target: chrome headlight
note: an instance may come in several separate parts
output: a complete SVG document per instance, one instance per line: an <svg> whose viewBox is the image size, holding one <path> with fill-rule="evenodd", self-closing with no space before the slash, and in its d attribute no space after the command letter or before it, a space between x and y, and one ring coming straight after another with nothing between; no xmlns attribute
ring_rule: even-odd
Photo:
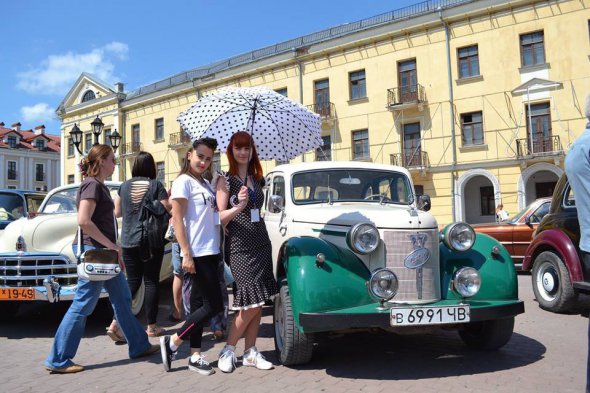
<svg viewBox="0 0 590 393"><path fill-rule="evenodd" d="M453 280L453 286L456 291L463 297L471 297L478 293L480 289L481 285L481 277L479 272L477 269L470 267L463 267L455 272Z"/></svg>
<svg viewBox="0 0 590 393"><path fill-rule="evenodd" d="M378 247L380 238L378 230L374 225L367 223L360 223L353 226L347 235L348 246L355 252L359 254L368 254L374 251Z"/></svg>
<svg viewBox="0 0 590 393"><path fill-rule="evenodd" d="M447 247L448 247L452 250L461 252L471 249L475 241L476 236L475 232L471 226L465 223L461 222L457 222L448 226L444 232L443 230L443 241Z"/></svg>
<svg viewBox="0 0 590 393"><path fill-rule="evenodd" d="M377 270L372 273L369 283L369 290L370 294L378 299L387 301L395 296L397 292L399 284L397 276L391 271L387 269L383 268Z"/></svg>

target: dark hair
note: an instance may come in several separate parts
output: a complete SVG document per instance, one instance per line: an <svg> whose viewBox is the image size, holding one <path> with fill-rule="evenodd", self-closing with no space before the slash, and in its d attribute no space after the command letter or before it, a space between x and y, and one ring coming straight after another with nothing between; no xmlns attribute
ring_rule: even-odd
<svg viewBox="0 0 590 393"><path fill-rule="evenodd" d="M153 156L148 152L140 151L134 161L132 172L132 177L146 177L154 180L157 176L157 172L155 162Z"/></svg>
<svg viewBox="0 0 590 393"><path fill-rule="evenodd" d="M187 152L184 160L183 165L179 172L178 176L189 173L190 169L190 163L188 158L188 154L194 151L198 146L203 145L209 148L214 152L217 148L217 142L215 138L204 137L206 138L201 138L194 141L192 145Z"/></svg>
<svg viewBox="0 0 590 393"><path fill-rule="evenodd" d="M192 145L192 148L195 149L200 145L204 145L208 147L214 151L217 149L218 144L216 139L207 137L206 137L195 140Z"/></svg>
<svg viewBox="0 0 590 393"><path fill-rule="evenodd" d="M229 163L229 172L231 175L238 176L238 164L233 154L233 148L234 146L238 148L249 147L251 152L251 158L248 167L248 174L252 175L256 181L258 181L263 178L262 168L253 139L250 134L244 131L238 131L232 135L230 142L227 148L226 153Z"/></svg>
<svg viewBox="0 0 590 393"><path fill-rule="evenodd" d="M86 157L82 158L79 164L81 174L85 177L95 177L99 175L100 171L100 159L105 160L113 150L111 146L103 144L95 144L89 151Z"/></svg>

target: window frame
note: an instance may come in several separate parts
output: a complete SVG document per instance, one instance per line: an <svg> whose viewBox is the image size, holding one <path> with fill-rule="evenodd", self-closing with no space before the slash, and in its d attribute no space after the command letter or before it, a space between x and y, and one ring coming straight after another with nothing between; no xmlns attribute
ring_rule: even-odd
<svg viewBox="0 0 590 393"><path fill-rule="evenodd" d="M487 186L479 187L480 197L480 216L495 216L495 200L494 189L493 185ZM484 210L484 198L486 198L485 202L488 208L487 214ZM486 189L486 192L484 196L483 190ZM491 193L487 192L491 189Z"/></svg>
<svg viewBox="0 0 590 393"><path fill-rule="evenodd" d="M18 180L18 168L17 161L13 160L7 160L7 180ZM11 169L11 164L14 164L14 169ZM11 177L11 171L13 172L14 176L15 177Z"/></svg>
<svg viewBox="0 0 590 393"><path fill-rule="evenodd" d="M352 144L352 160L369 160L370 158L369 129L363 129L355 130L351 132ZM366 155L361 156L357 156L356 149L357 143L362 143L366 141ZM366 133L366 137L356 139L356 136L362 133ZM365 145L360 148L365 152Z"/></svg>
<svg viewBox="0 0 590 393"><path fill-rule="evenodd" d="M165 118L161 117L154 120L154 141L160 142L165 140L164 123L164 119ZM158 136L159 132L161 132L161 136ZM160 126L158 123L161 121L161 122Z"/></svg>
<svg viewBox="0 0 590 393"><path fill-rule="evenodd" d="M159 161L155 163L156 167L156 179L160 181L164 186L165 184L165 179L166 175L165 168L165 161Z"/></svg>
<svg viewBox="0 0 590 393"><path fill-rule="evenodd" d="M35 163L35 181L38 182L44 182L45 180L45 165L42 163ZM41 181L38 176L39 174L39 168L41 168Z"/></svg>
<svg viewBox="0 0 590 393"><path fill-rule="evenodd" d="M16 148L18 144L18 140L16 135L8 135L7 137L7 141L6 143L8 144L10 148ZM14 143L11 142L14 141Z"/></svg>
<svg viewBox="0 0 590 393"><path fill-rule="evenodd" d="M359 69L361 70L353 71L348 73L349 97L351 101L363 99L367 98L366 69ZM364 95L354 96L354 91L361 91ZM362 73L362 77L354 80L355 76L354 74L359 74ZM355 86L354 83L358 83Z"/></svg>
<svg viewBox="0 0 590 393"><path fill-rule="evenodd" d="M462 146L465 147L480 146L485 145L485 134L483 126L483 111L475 111L471 112L463 113L460 115L461 123L461 136ZM472 120L475 114L480 114L480 121L478 122L473 121L465 122L465 116L472 116ZM471 128L471 141L466 144L465 129L467 127ZM478 124L480 125L481 139L481 143L475 143L476 139L475 136L477 129Z"/></svg>
<svg viewBox="0 0 590 393"><path fill-rule="evenodd" d="M315 149L315 161L332 161L332 150L331 146L332 144L331 137L332 136L328 135L327 136L323 136L321 137L324 143L322 146Z"/></svg>
<svg viewBox="0 0 590 393"><path fill-rule="evenodd" d="M546 53L544 47L544 30L539 30L531 32L525 33L519 35L519 42L521 62L521 67L532 67L540 65L546 64ZM525 64L525 53L527 47L531 47L531 64ZM523 42L528 36L533 40L535 39L535 35L539 34L540 32L541 38L540 42L537 41L525 44ZM538 62L536 60L536 55L539 45L542 50L542 61Z"/></svg>
<svg viewBox="0 0 590 393"><path fill-rule="evenodd" d="M457 59L458 75L459 79L466 79L481 76L479 57L479 51L478 44L471 45L457 48ZM475 54L463 56L463 58L460 52L471 49L475 47ZM465 59L467 62L467 75L462 75L462 63ZM471 72L473 63L477 66L476 73L472 74ZM472 60L475 59L475 61Z"/></svg>

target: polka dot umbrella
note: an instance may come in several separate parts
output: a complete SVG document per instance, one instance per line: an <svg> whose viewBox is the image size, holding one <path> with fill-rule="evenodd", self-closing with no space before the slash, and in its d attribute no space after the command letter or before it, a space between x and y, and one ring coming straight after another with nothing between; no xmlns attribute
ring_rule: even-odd
<svg viewBox="0 0 590 393"><path fill-rule="evenodd" d="M247 88L234 88L228 87L203 97L189 109L179 115L177 119L186 133L194 140L204 137L216 138L220 151L225 151L234 132L242 131L249 132L254 140L259 157L264 160L278 160L285 161L322 145L320 118L318 114L272 90L263 87Z"/></svg>

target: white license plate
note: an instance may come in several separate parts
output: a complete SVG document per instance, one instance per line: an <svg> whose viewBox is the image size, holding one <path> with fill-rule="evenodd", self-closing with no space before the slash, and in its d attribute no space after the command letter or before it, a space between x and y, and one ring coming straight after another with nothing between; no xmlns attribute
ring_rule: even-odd
<svg viewBox="0 0 590 393"><path fill-rule="evenodd" d="M400 308L391 308L391 326L422 325L443 324L465 323L470 321L470 310L468 305L463 305L459 306L422 307Z"/></svg>

